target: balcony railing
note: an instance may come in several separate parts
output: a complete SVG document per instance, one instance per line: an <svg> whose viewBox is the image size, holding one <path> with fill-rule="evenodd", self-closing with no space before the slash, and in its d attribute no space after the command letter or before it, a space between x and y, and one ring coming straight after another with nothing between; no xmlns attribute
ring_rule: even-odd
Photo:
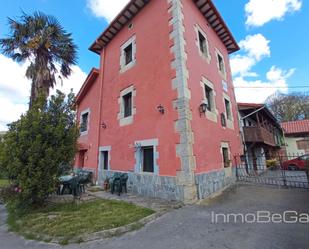
<svg viewBox="0 0 309 249"><path fill-rule="evenodd" d="M275 139L275 134L272 133L266 129L262 127L243 127L244 132L244 136L245 142L259 143L263 143L272 146L278 146Z"/></svg>

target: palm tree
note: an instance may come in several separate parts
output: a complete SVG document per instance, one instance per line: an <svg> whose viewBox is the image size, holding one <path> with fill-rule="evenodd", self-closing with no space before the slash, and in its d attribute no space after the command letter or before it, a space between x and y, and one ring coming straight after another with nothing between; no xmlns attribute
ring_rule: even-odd
<svg viewBox="0 0 309 249"><path fill-rule="evenodd" d="M67 78L72 73L71 66L76 64L77 51L77 47L74 43L70 33L66 32L55 17L47 15L41 12L36 12L32 15L29 15L23 12L19 21L9 18L8 17L8 22L11 35L8 38L0 39L0 48L4 54L10 57L14 60L20 63L21 62L30 61L30 64L26 72L26 77L32 80L30 99L30 108L40 93L44 94L46 98L49 96L49 90L55 86L57 82L57 79Z"/></svg>

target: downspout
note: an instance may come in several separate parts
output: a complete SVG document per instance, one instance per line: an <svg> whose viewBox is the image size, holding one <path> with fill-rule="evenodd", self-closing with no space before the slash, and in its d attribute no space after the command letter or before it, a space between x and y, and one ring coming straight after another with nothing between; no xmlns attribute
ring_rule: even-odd
<svg viewBox="0 0 309 249"><path fill-rule="evenodd" d="M98 184L98 181L100 176L99 175L100 170L99 169L100 165L99 164L99 149L100 145L101 129L102 129L101 127L102 109L102 104L103 98L102 100L103 92L104 73L105 57L105 49L102 50L102 55L100 61L99 75L100 89L99 107L99 111L98 132L97 151L97 164L98 166L97 171L97 175L96 180Z"/></svg>

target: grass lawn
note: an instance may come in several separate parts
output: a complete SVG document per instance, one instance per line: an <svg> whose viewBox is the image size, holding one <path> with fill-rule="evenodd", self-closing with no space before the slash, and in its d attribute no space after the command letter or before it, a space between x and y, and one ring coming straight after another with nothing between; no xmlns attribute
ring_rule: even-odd
<svg viewBox="0 0 309 249"><path fill-rule="evenodd" d="M123 202L108 200L97 200L80 204L61 204L51 207L42 208L31 212L18 218L15 216L13 210L9 211L9 217L8 222L11 229L12 230L19 233L29 239L49 241L53 238L61 238L61 243L66 244L70 239L78 237L80 235L106 230L130 224L154 213L154 211Z"/></svg>
<svg viewBox="0 0 309 249"><path fill-rule="evenodd" d="M4 179L0 179L0 188L3 187L7 186L9 182L7 181L9 180Z"/></svg>

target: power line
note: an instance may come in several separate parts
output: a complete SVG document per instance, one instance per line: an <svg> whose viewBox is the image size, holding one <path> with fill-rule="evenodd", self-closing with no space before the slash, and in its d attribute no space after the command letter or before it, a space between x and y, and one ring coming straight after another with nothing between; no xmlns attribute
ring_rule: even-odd
<svg viewBox="0 0 309 249"><path fill-rule="evenodd" d="M309 88L309 86L291 86L283 87L267 86L246 86L248 87L242 86L236 86L233 88L247 88L251 89L249 88L256 89L287 89L291 88L289 89L298 88Z"/></svg>

